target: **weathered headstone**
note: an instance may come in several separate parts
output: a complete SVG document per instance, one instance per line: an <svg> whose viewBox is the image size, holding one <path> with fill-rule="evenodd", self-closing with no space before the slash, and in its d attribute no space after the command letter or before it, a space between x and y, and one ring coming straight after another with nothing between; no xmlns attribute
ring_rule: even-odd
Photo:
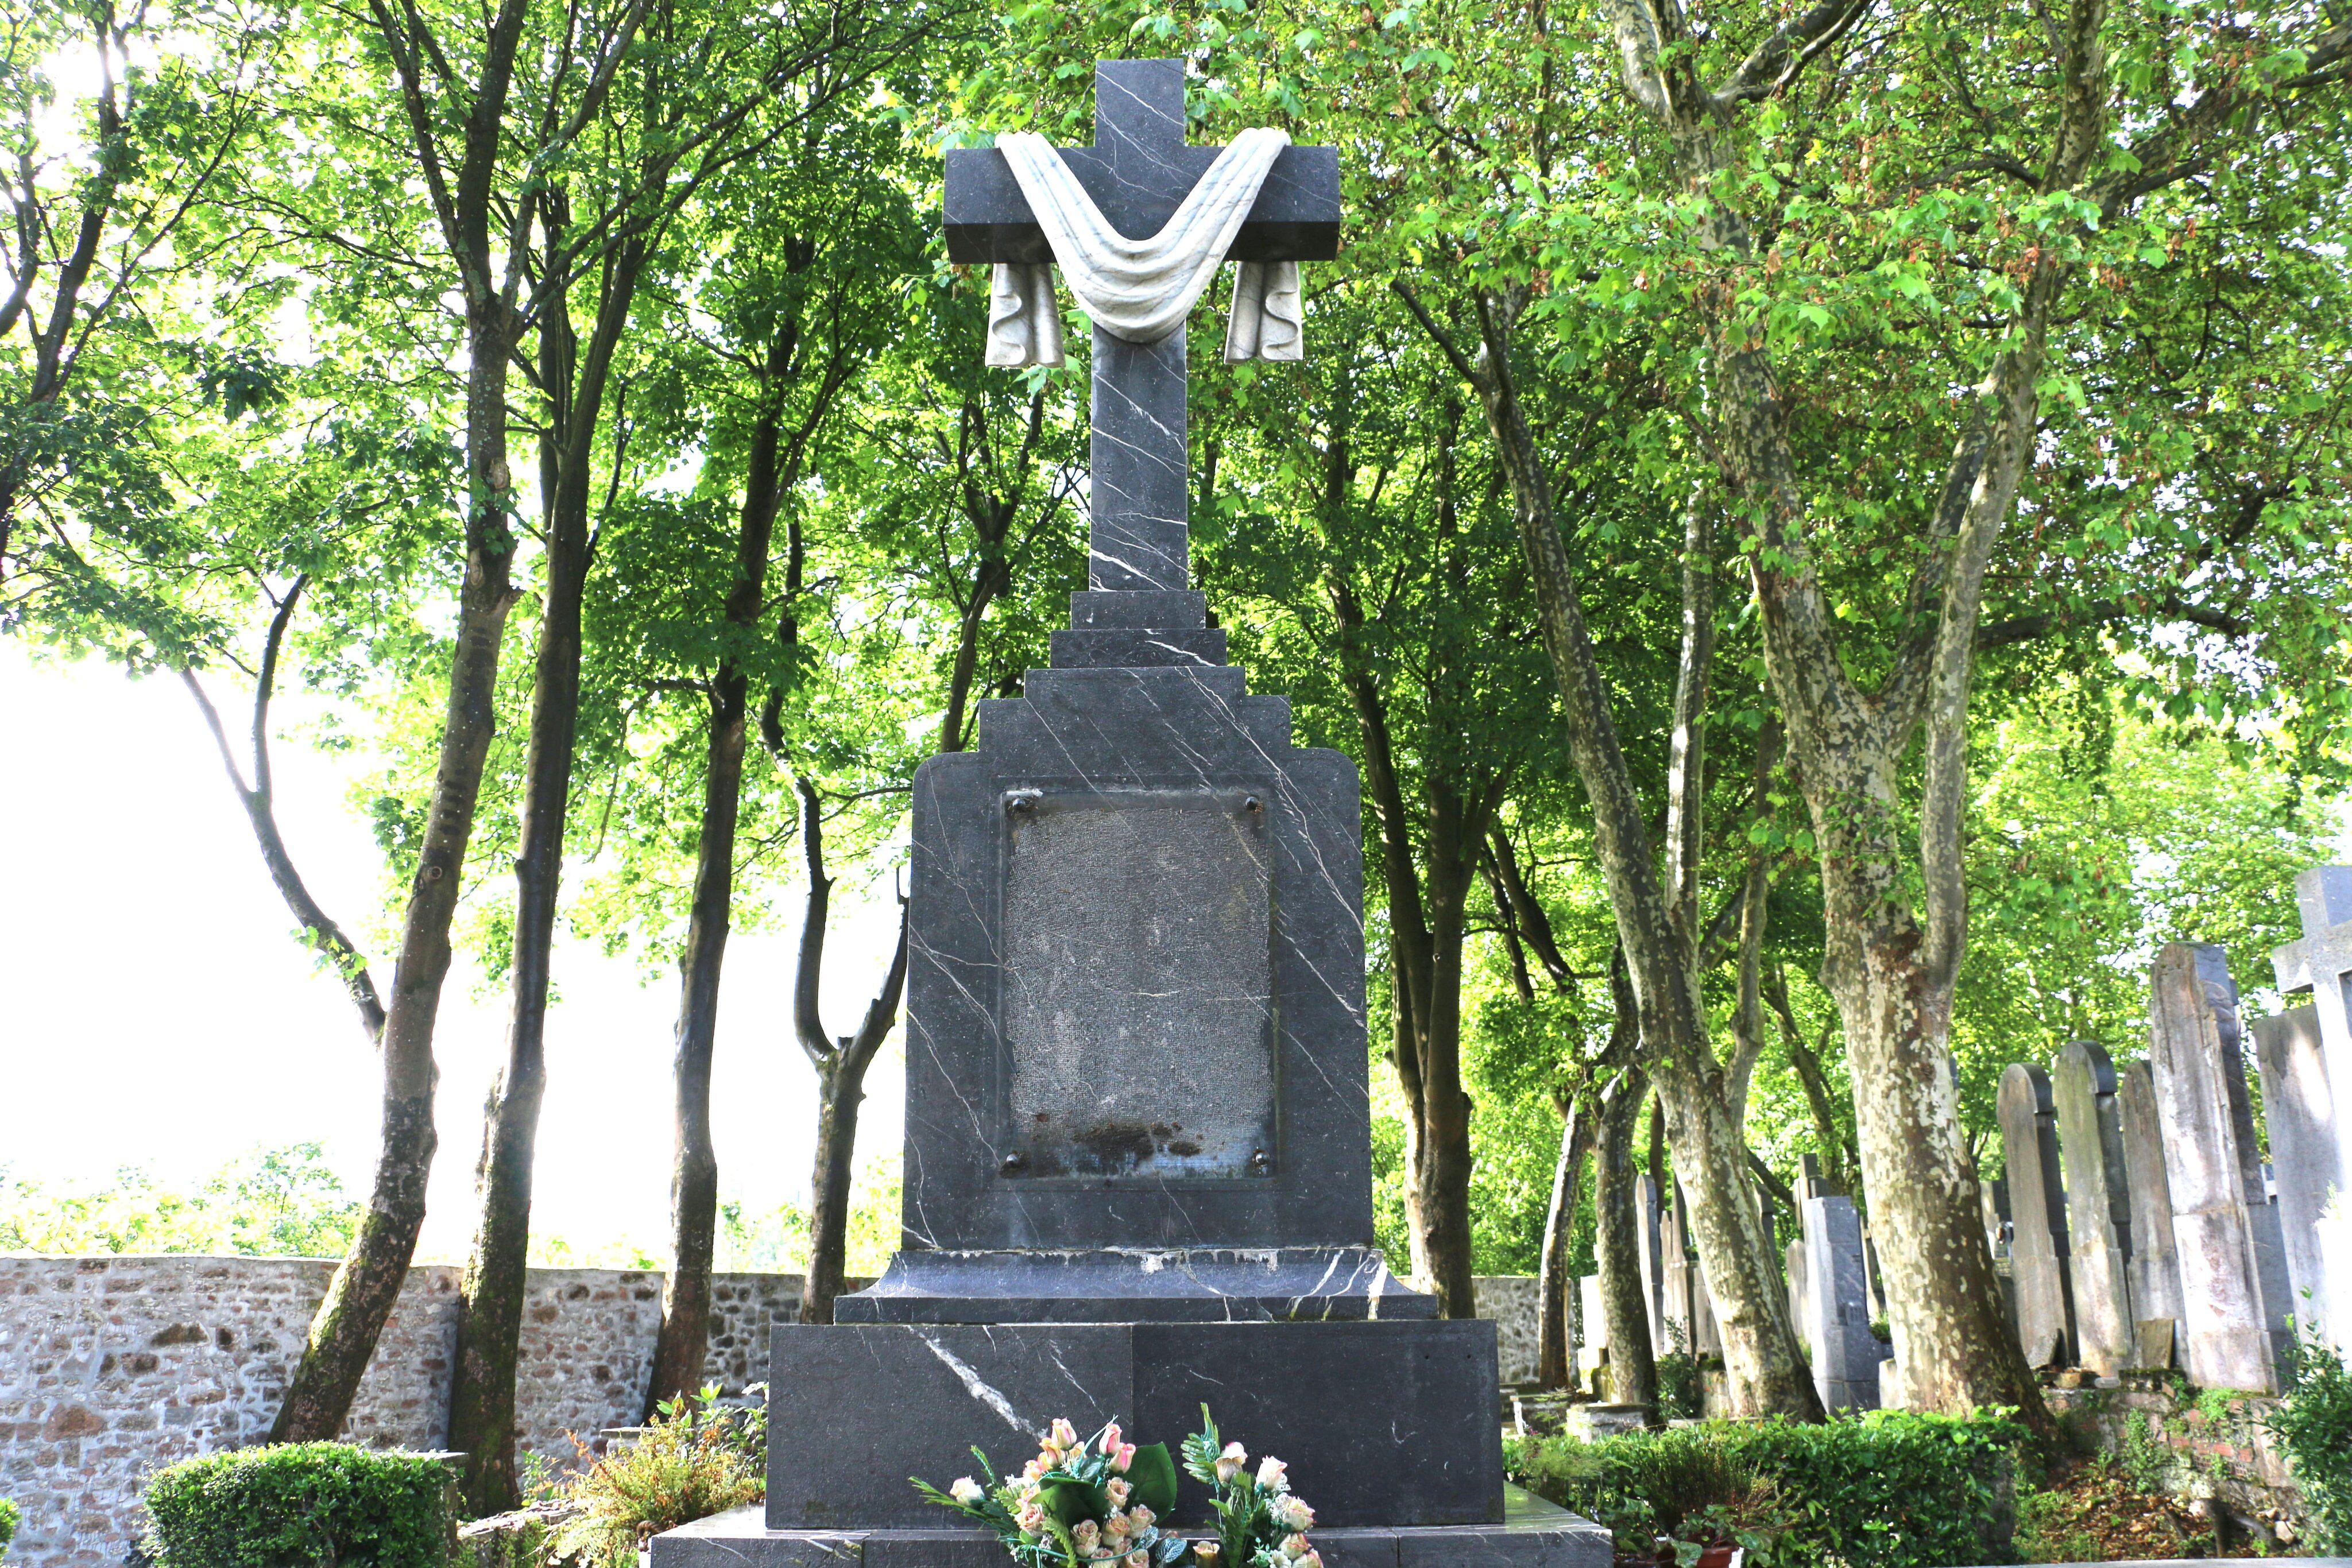
<svg viewBox="0 0 2352 1568"><path fill-rule="evenodd" d="M1997 1260L2007 1260L2011 1250L2009 1201L2005 1177L1979 1181L1980 1211L1990 1249Z"/></svg>
<svg viewBox="0 0 2352 1568"><path fill-rule="evenodd" d="M2161 1371L2171 1366L2170 1354L2184 1311L2172 1222L2171 1201L2162 1147L2163 1133L2149 1062L2143 1061L2127 1064L2120 1072L2117 1103L2132 1212L2131 1287L2142 1365ZM2164 1361L2147 1360L2152 1347L2167 1353Z"/></svg>
<svg viewBox="0 0 2352 1568"><path fill-rule="evenodd" d="M2132 1246L2131 1205L2116 1098L2117 1078L2106 1051L2095 1042L2077 1040L2061 1048L2052 1075L2067 1199L2071 1280L2080 1364L2107 1377L2137 1363L2137 1321L2128 1274Z"/></svg>
<svg viewBox="0 0 2352 1568"><path fill-rule="evenodd" d="M2275 1197L2295 1314L2299 1320L2324 1328L2331 1322L2323 1237L2329 1223L2328 1207L2344 1184L2317 1008L2305 1006L2252 1021L2269 1145L2273 1155Z"/></svg>
<svg viewBox="0 0 2352 1568"><path fill-rule="evenodd" d="M1672 1183L1671 1195L1662 1206L1659 1222L1659 1311L1666 1325L1665 1337L1657 1343L1661 1353L1696 1354L1696 1342L1686 1221L1679 1181Z"/></svg>
<svg viewBox="0 0 2352 1568"><path fill-rule="evenodd" d="M2324 1120L2331 1125L2336 1144L2334 1198L2323 1206L2313 1246L2319 1271L2326 1282L2322 1293L2334 1306L2323 1326L2338 1347L2352 1352L2352 1198L2346 1196L2352 1187L2352 1113L2335 1110L2333 1095L2352 1101L2352 865L2309 868L2296 878L2296 894L2305 936L2274 951L2273 960L2279 988L2291 995L2308 994L2317 1020L2329 1111ZM2298 1199L2298 1207L2309 1207L2311 1172L2291 1173L2289 1182L2303 1184L2306 1196ZM2302 1115L2314 1124L2321 1120L2314 1107ZM2314 1140L2321 1134L2316 1124L2311 1128Z"/></svg>
<svg viewBox="0 0 2352 1568"><path fill-rule="evenodd" d="M1790 1318L1801 1341L1810 1345L1810 1325L1812 1312L1808 1245L1802 1230L1801 1198L1799 1218L1799 1233L1787 1243L1783 1260L1788 1287Z"/></svg>
<svg viewBox="0 0 2352 1568"><path fill-rule="evenodd" d="M1188 576L1185 332L1178 312L1170 335L1141 343L1095 331L1089 585L1018 698L981 703L974 748L927 761L913 783L903 1247L875 1287L836 1301L836 1325L781 1326L773 1333L766 1530L654 1541L652 1568L719 1560L772 1566L842 1557L926 1568L986 1560L985 1536L944 1523L905 1480L971 1473L972 1444L1016 1464L1053 1417L1121 1418L1132 1434L1174 1442L1210 1402L1222 1426L1310 1477L1325 1535L1361 1531L1358 1553L1508 1564L1606 1563L1607 1538L1557 1511L1533 1528L1504 1523L1495 1324L1436 1320L1434 1301L1391 1280L1372 1240L1357 779L1344 755L1292 747L1286 700L1248 694ZM950 151L946 201L950 260L1029 267L1054 258L1021 171L1055 155L1105 224L1133 243L1159 234L1219 153L1188 144L1181 60L1101 63L1094 148ZM1284 263L1335 255L1339 197L1334 149L1285 148L1233 230L1227 259ZM1201 1488L1187 1481L1178 1517L1202 1513Z"/></svg>
<svg viewBox="0 0 2352 1568"><path fill-rule="evenodd" d="M2019 1342L2029 1366L2073 1365L2075 1343L2065 1199L2061 1181L2053 1092L2047 1073L2038 1066L2014 1063L2004 1072L1999 1090L1998 1116L2003 1137L2011 1213L2011 1260Z"/></svg>
<svg viewBox="0 0 2352 1568"><path fill-rule="evenodd" d="M2181 1337L2189 1376L2200 1385L2269 1392L2277 1389L2291 1305L2277 1212L2263 1200L2252 1109L2246 1087L2237 994L2221 946L2171 943L2158 951L2153 967L2150 1053L2184 1305Z"/></svg>
<svg viewBox="0 0 2352 1568"><path fill-rule="evenodd" d="M1579 1283L1582 1338L1578 1354L1579 1386L1604 1393L1596 1378L1607 1362L1609 1343L1606 1314L1598 1274L1580 1277Z"/></svg>
<svg viewBox="0 0 2352 1568"><path fill-rule="evenodd" d="M1880 1369L1885 1348L1872 1332L1860 1219L1850 1198L1833 1195L1805 1199L1802 1217L1809 1315L1802 1322L1817 1391L1825 1409L1869 1409L1877 1407Z"/></svg>
<svg viewBox="0 0 2352 1568"><path fill-rule="evenodd" d="M1640 1270L1646 1314L1655 1354L1667 1354L1674 1347L1668 1335L1664 1260L1664 1219L1657 1184L1647 1173L1637 1176L1635 1187L1637 1261Z"/></svg>

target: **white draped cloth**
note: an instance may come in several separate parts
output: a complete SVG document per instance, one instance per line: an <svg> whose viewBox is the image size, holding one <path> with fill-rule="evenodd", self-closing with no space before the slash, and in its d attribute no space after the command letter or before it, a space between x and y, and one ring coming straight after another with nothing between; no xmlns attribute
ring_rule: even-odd
<svg viewBox="0 0 2352 1568"><path fill-rule="evenodd" d="M1048 140L1034 133L1009 133L997 139L1072 292L1097 326L1130 343L1155 344L1181 329L1229 250L1271 167L1290 139L1279 129L1252 129L1224 149L1160 232L1148 239L1129 239L1112 228ZM999 263L993 269L986 359L992 367L1063 363L1062 328L1049 265ZM1297 262L1239 263L1224 356L1228 361L1301 359L1303 327Z"/></svg>

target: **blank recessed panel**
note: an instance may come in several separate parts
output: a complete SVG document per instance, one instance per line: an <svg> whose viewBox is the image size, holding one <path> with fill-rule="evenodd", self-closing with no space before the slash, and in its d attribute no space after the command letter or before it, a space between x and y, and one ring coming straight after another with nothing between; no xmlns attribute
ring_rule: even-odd
<svg viewBox="0 0 2352 1568"><path fill-rule="evenodd" d="M1264 800L1244 790L1017 791L1006 800L1009 843L1003 906L1002 1025L1009 1058L1010 1143L1020 1155L1008 1176L1271 1176L1276 1152L1269 871Z"/></svg>

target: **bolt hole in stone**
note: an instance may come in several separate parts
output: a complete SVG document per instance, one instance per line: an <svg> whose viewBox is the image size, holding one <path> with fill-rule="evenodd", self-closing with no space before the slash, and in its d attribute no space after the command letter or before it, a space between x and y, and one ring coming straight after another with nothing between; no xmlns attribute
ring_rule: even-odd
<svg viewBox="0 0 2352 1568"><path fill-rule="evenodd" d="M1248 1178L1271 1175L1276 1148L1273 902L1263 793L1227 789L1008 790L1001 1028L1006 1050L1011 1140L1026 1159L1003 1174L1032 1176Z"/></svg>

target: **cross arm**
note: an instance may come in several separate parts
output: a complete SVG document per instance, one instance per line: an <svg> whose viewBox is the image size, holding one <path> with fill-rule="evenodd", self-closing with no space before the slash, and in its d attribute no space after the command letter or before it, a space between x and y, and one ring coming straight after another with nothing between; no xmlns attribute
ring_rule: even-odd
<svg viewBox="0 0 2352 1568"><path fill-rule="evenodd" d="M1280 152L1226 257L1240 261L1328 260L1338 254L1340 206L1336 148L1291 146ZM945 218L949 259L955 263L1051 262L1051 251L1002 152L992 148L946 152ZM1135 239L1156 233L1218 155L1215 147L1185 147L1176 153L1179 170L1169 193L1140 192L1114 179L1108 158L1091 147L1062 150L1067 166L1114 227Z"/></svg>

